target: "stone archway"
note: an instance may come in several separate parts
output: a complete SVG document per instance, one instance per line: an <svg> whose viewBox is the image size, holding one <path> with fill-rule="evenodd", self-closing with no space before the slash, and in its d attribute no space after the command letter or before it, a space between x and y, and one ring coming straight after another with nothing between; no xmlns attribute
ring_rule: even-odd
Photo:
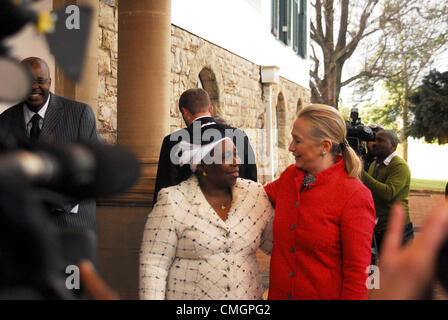
<svg viewBox="0 0 448 320"><path fill-rule="evenodd" d="M273 129L276 129L276 136L274 140L274 179L278 178L285 168L291 163L290 154L288 150L290 142L290 132L289 130L291 126L291 112L287 105L288 98L285 94L285 89L281 86L279 86L277 92L277 99L275 103L275 109L274 124Z"/></svg>
<svg viewBox="0 0 448 320"><path fill-rule="evenodd" d="M300 98L299 97L297 104L296 111L296 115L300 112L303 107L302 99Z"/></svg>
<svg viewBox="0 0 448 320"><path fill-rule="evenodd" d="M214 110L214 116L225 118L225 112L224 114L222 99L224 95L224 89L223 78L220 66L217 61L217 59L211 47L205 45L198 50L189 70L188 82L189 81L188 87L191 88L202 86L207 91L210 96Z"/></svg>
<svg viewBox="0 0 448 320"><path fill-rule="evenodd" d="M198 76L199 80L198 84L208 93L211 101L211 103L214 109L214 115L221 116L222 113L219 107L219 92L215 74L211 69L205 67L200 71Z"/></svg>
<svg viewBox="0 0 448 320"><path fill-rule="evenodd" d="M276 110L276 126L278 134L278 148L282 148L283 149L287 148L286 133L286 126L287 128L286 119L286 104L284 96L282 92L281 91L278 95L277 99Z"/></svg>

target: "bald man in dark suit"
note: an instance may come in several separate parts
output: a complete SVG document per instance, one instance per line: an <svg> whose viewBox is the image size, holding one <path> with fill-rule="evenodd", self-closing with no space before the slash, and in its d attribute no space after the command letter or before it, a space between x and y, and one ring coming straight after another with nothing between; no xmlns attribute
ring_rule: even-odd
<svg viewBox="0 0 448 320"><path fill-rule="evenodd" d="M55 145L80 142L101 143L101 139L97 130L95 116L89 105L57 96L50 92L51 80L48 66L44 60L34 57L26 58L20 63L30 70L34 81L30 94L26 100L4 111L0 116L0 142L4 145L20 146L25 144L44 143ZM51 217L59 229L72 229L97 231L96 216L96 202L92 199L78 202L68 202L60 206L51 206Z"/></svg>

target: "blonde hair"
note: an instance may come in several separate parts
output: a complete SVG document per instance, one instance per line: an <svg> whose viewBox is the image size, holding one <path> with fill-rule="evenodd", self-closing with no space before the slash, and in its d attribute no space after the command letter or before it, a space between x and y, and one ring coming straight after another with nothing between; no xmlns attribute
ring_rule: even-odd
<svg viewBox="0 0 448 320"><path fill-rule="evenodd" d="M346 133L347 133L345 121L339 112L334 108L330 106L321 104L313 104L306 107L299 112L297 117L309 120L313 129L311 135L315 138L320 140L327 139L331 140L332 144L331 154L336 155L341 155L344 159L345 169L347 172L349 177L360 179L362 171L362 165L360 160L353 149L348 144L346 140Z"/></svg>

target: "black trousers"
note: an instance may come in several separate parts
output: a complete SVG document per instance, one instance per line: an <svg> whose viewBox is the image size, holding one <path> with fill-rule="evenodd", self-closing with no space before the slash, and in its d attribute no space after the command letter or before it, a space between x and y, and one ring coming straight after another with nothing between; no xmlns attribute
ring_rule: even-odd
<svg viewBox="0 0 448 320"><path fill-rule="evenodd" d="M410 223L406 225L403 234L402 245L406 244L408 241L414 238L414 230L412 222L410 222ZM379 231L375 230L374 232L376 244L376 247L378 255L381 253L381 248L384 236L385 236L386 230L383 230Z"/></svg>

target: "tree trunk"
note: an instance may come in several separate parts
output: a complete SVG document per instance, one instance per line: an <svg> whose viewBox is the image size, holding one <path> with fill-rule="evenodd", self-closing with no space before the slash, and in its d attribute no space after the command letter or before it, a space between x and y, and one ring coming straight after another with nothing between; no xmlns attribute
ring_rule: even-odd
<svg viewBox="0 0 448 320"><path fill-rule="evenodd" d="M310 38L322 49L323 59L319 60L313 47L313 56L310 57L315 61L314 70L310 70L310 86L312 95L311 100L312 103L323 103L338 108L338 99L342 85L346 85L360 76L350 78L342 84L341 76L344 63L351 57L361 39L377 30L371 28L366 32L366 28L371 22L369 19L378 0L366 0L364 8L359 18L359 25L357 30L349 30L350 20L349 22L350 14L349 10L350 4L350 0L343 0L337 1L340 7L339 28L336 43L334 37L335 19L334 0L315 0L313 5L316 12L316 20L310 24L311 31ZM323 66L323 79L319 75L319 69ZM347 36L350 35L350 40L347 44Z"/></svg>
<svg viewBox="0 0 448 320"><path fill-rule="evenodd" d="M402 141L403 151L403 159L408 162L408 143L406 133L407 129L409 125L408 112L408 104L407 100L408 96L408 82L409 80L408 69L405 50L403 42L403 36L402 34L403 30L400 19L398 22L398 30L400 46L401 62L402 73L400 81L403 83L403 92L401 102L401 110L402 126L400 134L400 140Z"/></svg>

